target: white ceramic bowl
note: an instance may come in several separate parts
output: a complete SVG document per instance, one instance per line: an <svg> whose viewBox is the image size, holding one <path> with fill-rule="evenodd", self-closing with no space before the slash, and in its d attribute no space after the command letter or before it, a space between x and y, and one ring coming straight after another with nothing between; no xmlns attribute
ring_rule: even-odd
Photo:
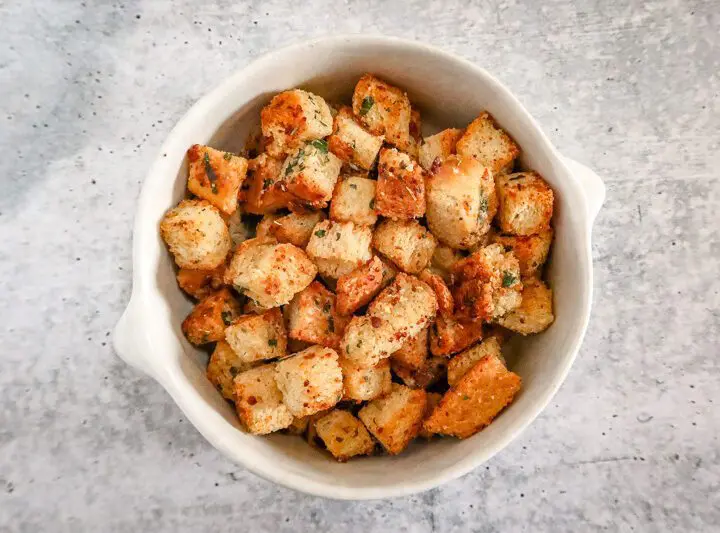
<svg viewBox="0 0 720 533"><path fill-rule="evenodd" d="M465 474L505 447L542 411L562 383L580 347L587 325L592 297L591 226L604 198L604 184L590 169L560 156L519 101L491 75L472 63L423 44L384 37L345 36L303 43L268 54L236 73L193 106L170 133L144 183L135 220L133 250L133 289L130 302L114 333L114 347L122 359L157 380L210 443L234 461L265 478L300 491L336 499L369 499L404 495L428 489ZM545 333L519 341L509 366L523 378L523 389L514 402L490 426L468 440L442 439L414 444L400 456L363 458L340 465L298 438L278 434L263 438L243 433L234 412L205 378L205 356L186 341L179 325L192 306L177 287L171 258L159 237L158 224L165 211L183 198L187 174L186 149L195 142L229 150L241 150L248 130L257 123L261 107L278 91L301 86L329 98L349 100L355 82L364 72L372 72L407 91L411 99L421 110L426 135L450 126L464 127L484 108L515 138L522 150L521 165L539 171L552 186L556 199L554 221L556 235L548 276L554 291L556 321Z"/></svg>

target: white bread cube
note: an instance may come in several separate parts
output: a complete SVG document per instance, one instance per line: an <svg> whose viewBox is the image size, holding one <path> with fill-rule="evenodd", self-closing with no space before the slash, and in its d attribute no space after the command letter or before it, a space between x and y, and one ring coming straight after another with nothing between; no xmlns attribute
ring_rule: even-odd
<svg viewBox="0 0 720 533"><path fill-rule="evenodd" d="M283 357L287 354L287 335L282 314L279 308L273 308L261 314L249 314L238 317L225 331L225 339L241 361L250 362L273 359Z"/></svg>
<svg viewBox="0 0 720 533"><path fill-rule="evenodd" d="M182 330L191 343L197 345L218 341L224 339L225 329L230 324L240 315L240 305L229 289L224 288L199 301L182 323Z"/></svg>
<svg viewBox="0 0 720 533"><path fill-rule="evenodd" d="M367 455L373 452L375 445L367 430L360 420L347 411L334 409L315 422L315 428L317 435L324 443L328 451L340 462L344 462L352 457L360 455Z"/></svg>
<svg viewBox="0 0 720 533"><path fill-rule="evenodd" d="M336 304L338 313L342 315L350 315L360 308L366 305L385 287L393 280L397 272L389 265L375 255L371 260L353 271L340 277L337 282L336 288L337 300Z"/></svg>
<svg viewBox="0 0 720 533"><path fill-rule="evenodd" d="M520 306L504 316L497 319L497 323L510 330L525 335L541 332L548 328L554 320L552 296L552 290L543 282L535 278L523 279L523 287Z"/></svg>
<svg viewBox="0 0 720 533"><path fill-rule="evenodd" d="M316 224L306 249L308 254L316 264L320 274L329 278L337 279L341 276L349 273L371 259L370 244L372 240L372 228L363 226L357 226L350 222L336 222L327 220Z"/></svg>
<svg viewBox="0 0 720 533"><path fill-rule="evenodd" d="M344 357L340 357L339 361L343 373L344 393L343 400L353 400L358 402L371 400L389 392L391 387L391 381L390 364L388 359L380 361L377 365L369 367L363 367Z"/></svg>
<svg viewBox="0 0 720 533"><path fill-rule="evenodd" d="M287 208L295 200L293 196L278 185L280 181L280 173L285 159L271 157L264 153L249 161L248 176L241 189L240 196L245 211L252 214L264 214L271 213L283 208Z"/></svg>
<svg viewBox="0 0 720 533"><path fill-rule="evenodd" d="M218 341L215 346L208 363L206 374L208 380L212 383L225 399L233 401L235 392L234 379L238 374L257 366L258 363L251 363L243 362L232 349L226 341Z"/></svg>
<svg viewBox="0 0 720 533"><path fill-rule="evenodd" d="M372 241L373 247L402 270L408 273L416 274L423 270L430 262L437 243L436 239L424 226L413 220L406 221L390 220L385 220L375 228Z"/></svg>
<svg viewBox="0 0 720 533"><path fill-rule="evenodd" d="M161 236L168 246L178 267L203 270L211 270L221 265L224 261L232 245L228 229L218 209L205 200L183 200L178 205L167 212L160 223Z"/></svg>
<svg viewBox="0 0 720 533"><path fill-rule="evenodd" d="M538 275L548 256L553 237L553 232L552 228L548 228L535 235L532 235L523 237L519 236L498 234L493 235L492 242L502 245L506 251L512 251L519 263L521 277L530 277Z"/></svg>
<svg viewBox="0 0 720 533"><path fill-rule="evenodd" d="M376 213L390 219L407 220L424 216L426 208L425 187L425 173L421 166L407 154L392 148L383 148L380 152L378 166L378 176L374 206Z"/></svg>
<svg viewBox="0 0 720 533"><path fill-rule="evenodd" d="M235 392L235 403L238 417L251 434L263 435L289 427L293 421L293 416L288 409L282 402L282 395L275 382L275 364L269 364L248 370L237 375L234 380Z"/></svg>
<svg viewBox="0 0 720 533"><path fill-rule="evenodd" d="M319 346L313 346L277 363L275 378L278 387L282 393L283 402L295 417L304 417L332 407L342 398L343 390L343 377L338 361L338 354L332 349Z"/></svg>
<svg viewBox="0 0 720 533"><path fill-rule="evenodd" d="M509 135L497 125L493 117L488 112L483 112L467 127L464 133L456 143L456 153L463 158L475 158L484 166L489 167L494 175L504 174L512 171L515 160L520 153L519 147Z"/></svg>
<svg viewBox="0 0 720 533"><path fill-rule="evenodd" d="M447 366L447 359L444 357L428 357L422 367L418 369L409 369L397 363L393 362L392 367L393 372L401 379L406 386L416 389L425 389L440 381L446 376Z"/></svg>
<svg viewBox="0 0 720 533"><path fill-rule="evenodd" d="M430 171L434 165L442 164L450 155L455 154L457 141L462 135L464 130L453 128L448 128L436 134L425 138L419 148L419 162L426 170Z"/></svg>
<svg viewBox="0 0 720 533"><path fill-rule="evenodd" d="M209 147L195 144L187 152L189 165L188 190L196 196L209 202L223 212L229 215L236 211L238 203L238 193L242 184L246 177L248 164L246 159L228 152L219 151Z"/></svg>
<svg viewBox="0 0 720 533"><path fill-rule="evenodd" d="M483 323L479 320L462 320L455 317L445 317L440 315L430 329L430 350L433 355L438 356L447 356L461 351L472 345L483 337Z"/></svg>
<svg viewBox="0 0 720 533"><path fill-rule="evenodd" d="M269 229L269 236L282 243L289 243L300 248L305 248L309 242L314 226L327 217L323 211L302 211L304 212L291 213L287 215L276 218Z"/></svg>
<svg viewBox="0 0 720 533"><path fill-rule="evenodd" d="M552 190L539 174L533 171L501 176L497 178L496 183L498 192L499 206L497 221L502 232L516 235L525 236L539 233L549 228L553 210L554 195Z"/></svg>
<svg viewBox="0 0 720 533"><path fill-rule="evenodd" d="M383 135L373 135L356 121L350 108L342 107L334 118L333 132L328 141L329 150L344 162L366 170L372 168L384 139Z"/></svg>
<svg viewBox="0 0 720 533"><path fill-rule="evenodd" d="M348 176L337 181L330 206L330 218L336 221L345 222L351 222L357 225L373 226L377 220L377 215L373 207L375 198L376 186L376 181L361 176Z"/></svg>
<svg viewBox="0 0 720 533"><path fill-rule="evenodd" d="M274 186L287 191L301 202L317 208L324 208L331 197L342 166L342 161L329 151L326 140L314 140L292 151L286 159L280 172L280 182Z"/></svg>
<svg viewBox="0 0 720 533"><path fill-rule="evenodd" d="M400 349L393 353L391 357L392 362L410 370L418 370L424 366L429 354L428 339L428 327L421 330L418 334L407 339Z"/></svg>
<svg viewBox="0 0 720 533"><path fill-rule="evenodd" d="M447 371L447 377L448 383L451 387L456 385L465 374L479 361L485 357L491 355L504 361L501 352L501 346L497 339L493 337L489 337L468 349L456 355L449 361Z"/></svg>
<svg viewBox="0 0 720 533"><path fill-rule="evenodd" d="M327 289L318 281L314 281L305 289L296 295L286 308L288 321L288 334L290 338L337 349L349 319L336 313L335 295Z"/></svg>

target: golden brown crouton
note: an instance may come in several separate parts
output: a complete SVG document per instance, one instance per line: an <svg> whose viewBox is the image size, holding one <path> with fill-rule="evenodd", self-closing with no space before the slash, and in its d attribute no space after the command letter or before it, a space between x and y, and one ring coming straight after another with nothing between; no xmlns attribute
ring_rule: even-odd
<svg viewBox="0 0 720 533"><path fill-rule="evenodd" d="M315 422L315 428L318 436L324 443L329 452L340 462L344 462L354 456L371 454L374 449L375 445L367 430L360 420L347 411L334 409Z"/></svg>
<svg viewBox="0 0 720 533"><path fill-rule="evenodd" d="M424 389L436 383L445 377L447 368L447 359L444 357L428 357L422 367L416 370L406 368L394 362L392 364L392 371L402 380L405 385L415 389Z"/></svg>
<svg viewBox="0 0 720 533"><path fill-rule="evenodd" d="M439 403L442 398L442 394L433 392L427 392L427 398L426 407L424 419L428 419L433 412L435 408ZM431 439L434 435L423 428L420 431L419 436L426 439Z"/></svg>
<svg viewBox="0 0 720 533"><path fill-rule="evenodd" d="M520 150L518 146L510 136L496 124L492 116L488 112L483 112L467 127L464 133L457 142L456 147L457 154L463 157L472 157L476 159L483 165L490 168L495 176L512 171L514 160L518 157Z"/></svg>
<svg viewBox="0 0 720 533"><path fill-rule="evenodd" d="M286 159L280 172L280 180L275 187L288 191L302 203L317 208L324 208L331 198L342 164L341 160L328 151L327 141L323 140L315 140L301 146L290 153Z"/></svg>
<svg viewBox="0 0 720 533"><path fill-rule="evenodd" d="M523 289L521 295L522 300L520 306L504 316L496 319L500 325L508 329L524 335L541 332L548 328L554 320L552 296L552 290L546 286L544 282L535 278L523 279Z"/></svg>
<svg viewBox="0 0 720 533"><path fill-rule="evenodd" d="M197 299L201 299L221 288L224 283L224 274L226 266L224 263L215 269L211 270L196 270L183 268L179 269L176 277L179 285L182 290L191 296Z"/></svg>
<svg viewBox="0 0 720 533"><path fill-rule="evenodd" d="M241 190L241 197L244 202L243 207L248 213L257 214L264 214L271 213L283 208L287 208L294 200L293 196L276 185L280 180L280 173L284 160L273 158L266 154L261 154L249 162L249 174Z"/></svg>
<svg viewBox="0 0 720 533"><path fill-rule="evenodd" d="M284 403L295 417L307 416L332 407L342 398L343 390L343 379L337 353L332 349L319 346L313 346L277 363L275 378L278 387L282 393Z"/></svg>
<svg viewBox="0 0 720 533"><path fill-rule="evenodd" d="M275 238L271 236L271 230L276 220L280 218L278 214L265 214L258 224L256 228L256 234L255 238L261 240L266 241L275 240Z"/></svg>
<svg viewBox="0 0 720 533"><path fill-rule="evenodd" d="M305 289L296 295L287 307L288 325L288 334L290 338L337 349L349 319L338 314L335 307L335 296L318 281L314 281Z"/></svg>
<svg viewBox="0 0 720 533"><path fill-rule="evenodd" d="M455 386L466 373L480 360L489 355L497 357L504 362L501 352L501 346L497 339L493 337L488 337L481 342L454 356L448 363L447 377L449 386Z"/></svg>
<svg viewBox="0 0 720 533"><path fill-rule="evenodd" d="M359 417L372 434L392 456L398 454L404 450L420 431L426 406L426 394L424 390L414 390L402 385L394 383L391 392L387 395L370 402L360 410Z"/></svg>
<svg viewBox="0 0 720 533"><path fill-rule="evenodd" d="M209 360L206 373L208 379L227 400L234 401L234 379L238 374L257 366L258 363L250 363L242 361L232 349L226 341L218 341Z"/></svg>
<svg viewBox="0 0 720 533"><path fill-rule="evenodd" d="M198 197L206 200L223 212L229 215L236 211L238 200L238 193L247 173L248 163L246 159L228 152L224 152L205 146L194 144L188 151L189 171L188 190Z"/></svg>
<svg viewBox="0 0 720 533"><path fill-rule="evenodd" d="M370 302L394 277L395 271L376 255L370 261L338 279L336 288L337 300L336 304L338 313L342 315L349 315Z"/></svg>
<svg viewBox="0 0 720 533"><path fill-rule="evenodd" d="M355 119L350 108L342 107L334 118L333 134L328 139L329 150L343 161L363 169L370 169L373 165L384 139L382 135L375 136L364 129Z"/></svg>
<svg viewBox="0 0 720 533"><path fill-rule="evenodd" d="M330 206L330 219L342 222L352 222L357 225L373 226L378 219L373 207L376 189L376 181L361 176L348 176L337 182Z"/></svg>
<svg viewBox="0 0 720 533"><path fill-rule="evenodd" d="M380 361L377 365L368 367L363 367L344 357L340 357L339 361L343 373L344 393L343 400L353 400L358 402L370 400L390 392L391 382L390 364L387 359Z"/></svg>
<svg viewBox="0 0 720 533"><path fill-rule="evenodd" d="M423 367L428 357L428 326L420 331L417 335L411 337L403 344L401 348L392 354L391 358L394 363L402 366L409 370L417 370Z"/></svg>
<svg viewBox="0 0 720 533"><path fill-rule="evenodd" d="M288 409L282 402L282 395L275 382L275 364L268 364L248 370L237 375L234 380L235 392L235 403L238 416L250 433L258 435L266 434L289 427L293 421L293 416Z"/></svg>
<svg viewBox="0 0 720 533"><path fill-rule="evenodd" d="M286 428L286 433L292 435L301 436L305 434L308 428L311 417L310 416L306 417L294 418L292 424Z"/></svg>
<svg viewBox="0 0 720 533"><path fill-rule="evenodd" d="M520 273L523 278L537 275L545 262L548 256L553 237L553 232L552 227L542 231L538 234L524 237L498 234L493 236L493 242L500 244L504 247L506 251L512 251L515 256L518 260L520 268Z"/></svg>
<svg viewBox="0 0 720 533"><path fill-rule="evenodd" d="M240 306L228 288L224 288L200 301L182 323L182 330L190 342L197 345L224 339L225 328L234 321L236 317L240 315Z"/></svg>
<svg viewBox="0 0 720 533"><path fill-rule="evenodd" d="M438 356L448 356L463 350L483 337L483 326L481 321L477 320L468 321L459 319L456 317L448 317L438 316L436 321L430 329L430 349L432 354Z"/></svg>
<svg viewBox="0 0 720 533"><path fill-rule="evenodd" d="M500 228L504 233L525 236L539 233L549 228L553 210L554 195L552 190L539 174L535 172L524 172L499 177L496 181L499 201L499 209L497 219Z"/></svg>
<svg viewBox="0 0 720 533"><path fill-rule="evenodd" d="M380 152L378 167L378 176L374 208L378 214L390 219L405 220L421 217L425 214L426 205L425 192L425 174L421 166L408 155L393 148L383 148Z"/></svg>
<svg viewBox="0 0 720 533"><path fill-rule="evenodd" d="M442 244L438 244L435 249L431 259L430 270L435 274L439 275L447 283L451 283L451 272L452 268L456 262L463 258L463 256L460 252Z"/></svg>
<svg viewBox="0 0 720 533"><path fill-rule="evenodd" d="M419 161L425 170L430 171L434 164L442 164L448 157L456 152L456 144L458 140L463 134L464 130L453 128L448 128L436 134L425 138L419 149Z"/></svg>
<svg viewBox="0 0 720 533"><path fill-rule="evenodd" d="M375 228L372 241L373 247L402 270L409 273L417 274L429 264L437 242L434 237L426 228L415 221L384 220Z"/></svg>
<svg viewBox="0 0 720 533"><path fill-rule="evenodd" d="M303 211L275 218L268 230L269 236L282 243L289 243L300 248L305 248L310 240L314 226L327 217L323 211Z"/></svg>
<svg viewBox="0 0 720 533"><path fill-rule="evenodd" d="M364 226L357 226L350 222L336 222L328 220L316 224L306 249L308 254L317 266L320 273L324 276L336 279L351 272L371 259L370 245L372 238L372 228Z"/></svg>
<svg viewBox="0 0 720 533"><path fill-rule="evenodd" d="M502 362L497 357L490 355L477 362L443 397L431 415L423 424L425 430L429 432L455 436L462 439L470 437L488 425L511 402L521 386L521 377L507 370Z"/></svg>
<svg viewBox="0 0 720 533"><path fill-rule="evenodd" d="M438 303L438 310L440 314L446 317L452 317L454 312L454 301L450 290L441 277L426 269L419 273L419 279L428 284L434 290Z"/></svg>
<svg viewBox="0 0 720 533"><path fill-rule="evenodd" d="M165 215L160 224L161 235L173 256L178 267L203 270L211 270L221 265L224 261L231 247L231 241L228 229L219 211L207 201L201 200L182 200L178 206L169 210Z"/></svg>
<svg viewBox="0 0 720 533"><path fill-rule="evenodd" d="M241 316L234 320L225 330L225 339L241 360L247 362L272 359L282 357L287 354L287 336L282 313L279 308L273 308L261 314L250 314Z"/></svg>

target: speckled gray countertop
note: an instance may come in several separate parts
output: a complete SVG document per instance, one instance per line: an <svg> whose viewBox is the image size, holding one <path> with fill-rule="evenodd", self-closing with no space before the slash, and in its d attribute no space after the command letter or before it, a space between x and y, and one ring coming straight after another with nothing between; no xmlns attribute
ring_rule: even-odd
<svg viewBox="0 0 720 533"><path fill-rule="evenodd" d="M114 531L118 532L239 531L443 531L710 531L720 525L720 371L720 180L720 2L652 1L437 2L339 1L279 2L126 0L122 2L62 1L0 2L0 76L1 114L0 279L2 339L0 362L0 531ZM385 34L421 40L469 58L499 76L524 103L563 153L590 165L606 180L608 195L595 227L596 298L585 344L565 384L546 411L520 437L485 466L459 480L416 497L361 503L327 501L274 486L232 464L207 444L158 385L116 359L108 340L130 292L131 251L130 228L140 184L165 135L193 102L230 73L261 53L308 37L341 32Z"/></svg>

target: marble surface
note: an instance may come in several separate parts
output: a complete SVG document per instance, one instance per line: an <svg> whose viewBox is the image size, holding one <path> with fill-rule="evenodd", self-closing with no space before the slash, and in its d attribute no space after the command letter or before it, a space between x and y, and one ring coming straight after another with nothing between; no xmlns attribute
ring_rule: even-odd
<svg viewBox="0 0 720 533"><path fill-rule="evenodd" d="M0 365L0 531L168 531L533 531L710 531L720 523L720 424L718 387L720 346L720 180L720 15L720 2L548 0L544 2L486 1L407 2L314 0L288 3L276 0L211 2L128 0L122 2L64 1L0 2L0 74L1 114L0 279L2 338ZM231 464L205 442L157 384L117 360L107 340L130 294L132 216L143 176L168 131L193 102L231 72L265 51L313 36L344 32L397 35L434 44L477 62L501 78L530 110L563 153L592 166L606 180L608 196L595 228L596 298L586 341L565 385L542 416L519 438L484 467L446 486L414 497L361 503L327 501L277 487Z"/></svg>

